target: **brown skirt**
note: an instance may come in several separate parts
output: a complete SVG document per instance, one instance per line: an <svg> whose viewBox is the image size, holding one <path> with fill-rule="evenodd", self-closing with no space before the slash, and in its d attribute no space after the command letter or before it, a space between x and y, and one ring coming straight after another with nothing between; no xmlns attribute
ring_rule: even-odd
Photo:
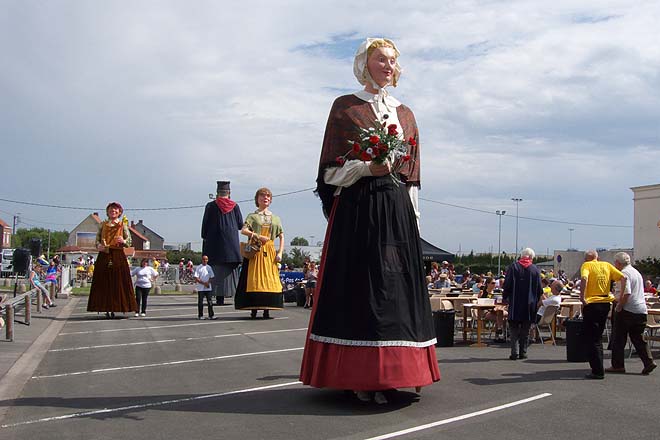
<svg viewBox="0 0 660 440"><path fill-rule="evenodd" d="M88 302L87 311L98 312L138 312L130 270L127 259L122 249L110 248L109 253L103 252L99 253L96 263Z"/></svg>

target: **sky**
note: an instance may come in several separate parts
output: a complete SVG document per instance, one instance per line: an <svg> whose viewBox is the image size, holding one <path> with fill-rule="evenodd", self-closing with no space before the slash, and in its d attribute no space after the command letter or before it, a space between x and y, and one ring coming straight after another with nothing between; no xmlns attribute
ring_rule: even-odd
<svg viewBox="0 0 660 440"><path fill-rule="evenodd" d="M70 230L93 211L102 211L110 200L121 201L130 220L141 220L171 243L192 242L194 248L201 248L200 227L204 207L219 180L231 180L232 196L246 216L253 208L254 191L265 185L275 194L271 210L282 218L287 242L298 235L314 242L323 240L326 223L313 191L324 128L334 98L361 89L351 70L355 50L366 37L388 37L398 45L403 72L398 87L388 90L414 111L420 131L421 160L420 223L422 237L449 252L498 252L515 252L518 230L518 248L533 247L539 255L556 249L627 248L633 245L633 187L660 183L660 30L660 3L656 1L414 1L391 3L367 0L322 2L297 1L62 1L0 0L0 176L0 217L11 225L15 214L20 216L19 226ZM499 226L496 210L506 211Z"/></svg>

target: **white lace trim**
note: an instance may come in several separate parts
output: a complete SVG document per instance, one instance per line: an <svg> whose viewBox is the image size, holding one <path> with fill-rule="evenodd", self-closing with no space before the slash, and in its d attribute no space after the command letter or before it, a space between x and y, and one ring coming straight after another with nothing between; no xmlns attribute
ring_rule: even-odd
<svg viewBox="0 0 660 440"><path fill-rule="evenodd" d="M381 341L357 340L349 340L316 335L317 334L310 334L310 339L314 341L339 345L352 346L379 347L396 347L398 346L405 347L424 348L436 344L437 340L436 338L426 341L420 342L400 340L396 341L395 340Z"/></svg>

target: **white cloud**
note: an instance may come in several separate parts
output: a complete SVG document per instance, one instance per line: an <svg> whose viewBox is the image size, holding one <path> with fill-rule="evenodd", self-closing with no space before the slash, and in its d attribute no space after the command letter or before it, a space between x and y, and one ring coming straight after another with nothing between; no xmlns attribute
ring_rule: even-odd
<svg viewBox="0 0 660 440"><path fill-rule="evenodd" d="M23 166L8 167L1 197L77 206L104 206L110 198L122 200L127 207L202 205L218 178L232 179L235 198L249 200L257 186L269 185L275 194L314 186L319 150L328 111L335 96L359 88L350 70L356 42L367 36L382 35L394 38L401 51L404 71L400 87L391 91L414 110L420 126L423 152L423 197L457 205L514 212L511 196L522 196L521 215L588 223L633 224L630 186L655 183L660 137L657 122L660 116L660 49L656 43L660 6L650 0L631 4L622 1L558 2L542 6L534 1L410 2L394 11L377 2L338 2L315 4L313 9L303 0L288 2L181 2L6 2L0 14L0 47L6 61L0 74L0 125L2 150L11 164L31 163L43 172L27 180ZM424 202L423 235L447 250L488 250L497 232L497 216ZM317 200L309 194L275 200L288 234L322 237L325 225ZM201 211L182 211L138 214L170 241L197 241ZM520 237L537 249L567 247L566 225L520 220ZM632 244L632 229L576 228L573 245L588 247ZM0 209L56 223L77 223L83 216L80 211L38 209L0 202ZM503 247L511 250L512 219L503 220Z"/></svg>

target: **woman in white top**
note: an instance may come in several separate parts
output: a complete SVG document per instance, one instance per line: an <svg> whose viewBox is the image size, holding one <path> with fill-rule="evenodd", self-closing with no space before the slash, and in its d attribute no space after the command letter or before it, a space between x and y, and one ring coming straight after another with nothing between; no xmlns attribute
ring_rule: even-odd
<svg viewBox="0 0 660 440"><path fill-rule="evenodd" d="M158 273L152 267L148 266L148 259L145 258L141 260L141 266L133 269L132 268L131 275L136 277L135 288L136 300L138 308L142 313L135 312L135 316L146 316L147 300L152 284L158 276Z"/></svg>

